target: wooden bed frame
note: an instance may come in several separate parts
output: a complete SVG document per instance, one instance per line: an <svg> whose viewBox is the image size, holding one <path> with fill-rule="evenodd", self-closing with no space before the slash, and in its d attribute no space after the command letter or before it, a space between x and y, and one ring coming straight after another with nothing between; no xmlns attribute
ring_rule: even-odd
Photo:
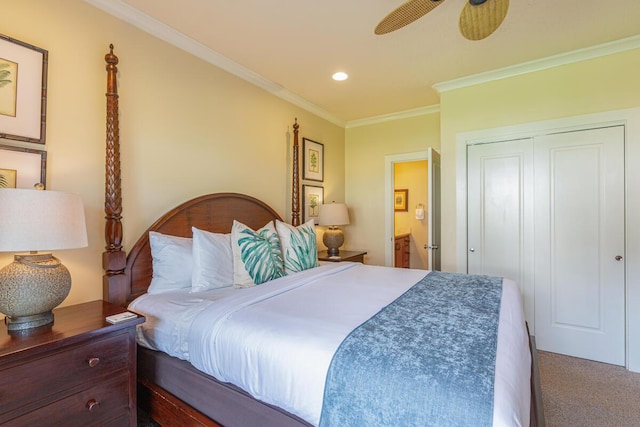
<svg viewBox="0 0 640 427"><path fill-rule="evenodd" d="M122 246L123 230L121 220L122 209L118 112L117 71L118 58L113 54L113 44L105 57L107 74L107 91L105 211L106 218L105 229L106 250L103 254L103 299L122 306L146 292L152 278L152 263L148 235L150 231L192 238L191 226L221 234L230 232L232 223L235 218L253 228L259 228L272 219L282 219L274 210L262 202L249 196L232 193L222 193L202 196L180 205L163 216L150 227L134 245L127 256ZM139 347L138 376L138 405L148 412L156 422L168 426L210 426L229 425L231 421L242 425L309 426L305 421L278 408L260 402L233 386L221 383L209 376L198 371L187 362ZM532 401L530 426L544 426L535 344L532 338L531 344L532 360ZM300 211L298 143L299 126L296 119L294 126L292 193L292 225L300 225ZM184 378L188 378L189 385L185 386ZM200 387L206 388L206 392L202 392Z"/></svg>

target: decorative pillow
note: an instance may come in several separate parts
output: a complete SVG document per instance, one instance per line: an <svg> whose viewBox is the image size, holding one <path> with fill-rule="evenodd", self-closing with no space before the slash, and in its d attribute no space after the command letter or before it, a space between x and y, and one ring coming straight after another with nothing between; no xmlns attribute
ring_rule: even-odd
<svg viewBox="0 0 640 427"><path fill-rule="evenodd" d="M255 231L243 224L234 220L231 235L234 271L234 288L244 288L261 284L267 281L284 276L284 269L280 241L272 220L259 230Z"/></svg>
<svg viewBox="0 0 640 427"><path fill-rule="evenodd" d="M297 227L290 225L276 219L276 229L281 242L285 270L286 274L294 273L318 266L316 235L313 218L307 222Z"/></svg>
<svg viewBox="0 0 640 427"><path fill-rule="evenodd" d="M209 232L192 227L193 235L193 259L192 288L191 292L197 292L225 287L233 285L233 256L231 246L231 234L222 234Z"/></svg>
<svg viewBox="0 0 640 427"><path fill-rule="evenodd" d="M193 266L192 249L192 238L187 238L167 235L151 231L149 237L152 259L153 277L147 292L153 294L161 293L172 290L191 287L192 271Z"/></svg>

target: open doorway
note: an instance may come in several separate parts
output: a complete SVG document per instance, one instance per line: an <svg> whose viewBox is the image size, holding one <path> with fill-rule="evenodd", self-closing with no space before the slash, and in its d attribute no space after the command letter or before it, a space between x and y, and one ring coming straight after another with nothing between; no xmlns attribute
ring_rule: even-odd
<svg viewBox="0 0 640 427"><path fill-rule="evenodd" d="M438 246L440 231L440 190L440 166L439 155L433 148L426 151L385 156L386 205L385 254L385 265L390 266L439 270L440 266Z"/></svg>
<svg viewBox="0 0 640 427"><path fill-rule="evenodd" d="M428 160L418 160L394 163L394 266L404 268L429 269L428 252L422 248L428 243L428 226L425 213L428 202Z"/></svg>

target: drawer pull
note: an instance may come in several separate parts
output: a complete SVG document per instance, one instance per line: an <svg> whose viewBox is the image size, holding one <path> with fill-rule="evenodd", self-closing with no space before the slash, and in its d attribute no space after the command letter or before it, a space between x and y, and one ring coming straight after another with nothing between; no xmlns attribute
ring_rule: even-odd
<svg viewBox="0 0 640 427"><path fill-rule="evenodd" d="M100 359L96 357L93 357L88 360L88 363L91 368L95 367L100 363Z"/></svg>
<svg viewBox="0 0 640 427"><path fill-rule="evenodd" d="M86 404L86 406L90 413L98 409L100 405L100 403L94 399L90 399Z"/></svg>

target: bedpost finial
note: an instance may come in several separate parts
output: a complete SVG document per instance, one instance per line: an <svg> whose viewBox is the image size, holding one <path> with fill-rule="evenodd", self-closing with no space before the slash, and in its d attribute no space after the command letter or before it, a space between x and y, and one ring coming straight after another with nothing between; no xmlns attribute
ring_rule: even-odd
<svg viewBox="0 0 640 427"><path fill-rule="evenodd" d="M117 65L119 61L118 58L113 52L114 47L112 43L109 45L110 51L109 53L105 55L105 60L109 65L106 67L113 66Z"/></svg>

